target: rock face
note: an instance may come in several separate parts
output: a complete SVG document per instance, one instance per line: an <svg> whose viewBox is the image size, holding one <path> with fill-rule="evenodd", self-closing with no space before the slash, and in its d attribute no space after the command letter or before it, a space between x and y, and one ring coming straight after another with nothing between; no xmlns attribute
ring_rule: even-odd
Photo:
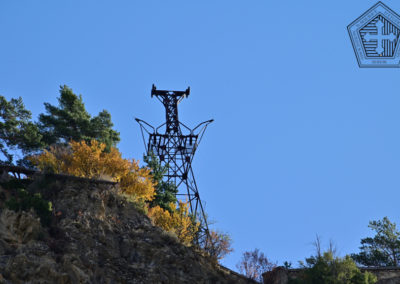
<svg viewBox="0 0 400 284"><path fill-rule="evenodd" d="M191 248L181 245L175 237L152 225L149 219L143 214L137 211L133 205L117 194L117 189L109 185L97 185L87 182L67 181L37 182L33 186L41 191L44 197L52 202L54 213L52 224L49 228L42 226L39 219L33 211L17 213L3 208L0 215L0 283L256 283L251 280L220 266Z"/></svg>

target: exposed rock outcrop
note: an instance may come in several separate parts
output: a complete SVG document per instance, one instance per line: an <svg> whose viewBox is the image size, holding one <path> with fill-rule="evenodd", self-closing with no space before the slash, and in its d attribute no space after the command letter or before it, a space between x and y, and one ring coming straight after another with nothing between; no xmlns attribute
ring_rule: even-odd
<svg viewBox="0 0 400 284"><path fill-rule="evenodd" d="M58 181L47 182L39 181L31 187L41 191L44 197L52 202L54 213L51 227L43 227L34 212L16 212L2 208L0 215L0 283L255 283L255 282L220 266L206 257L201 255L192 248L181 245L175 237L152 225L149 219L143 214L137 211L133 205L117 194L117 189L111 186L64 180Z"/></svg>

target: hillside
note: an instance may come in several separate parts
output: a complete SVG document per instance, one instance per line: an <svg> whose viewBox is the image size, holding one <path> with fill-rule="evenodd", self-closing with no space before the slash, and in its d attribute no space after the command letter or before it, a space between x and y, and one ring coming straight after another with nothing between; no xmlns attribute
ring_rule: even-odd
<svg viewBox="0 0 400 284"><path fill-rule="evenodd" d="M40 192L43 198L51 201L53 211L50 223L43 226L34 210L15 212L5 208L5 203L15 192L15 181L3 182L0 191L1 206L0 221L0 282L5 283L256 283L251 280L220 266L206 257L201 255L192 248L181 245L175 237L152 225L148 217L136 210L133 204L118 195L116 186L89 182L84 180L60 179L55 177L41 176L35 178L34 182L26 186L27 192Z"/></svg>

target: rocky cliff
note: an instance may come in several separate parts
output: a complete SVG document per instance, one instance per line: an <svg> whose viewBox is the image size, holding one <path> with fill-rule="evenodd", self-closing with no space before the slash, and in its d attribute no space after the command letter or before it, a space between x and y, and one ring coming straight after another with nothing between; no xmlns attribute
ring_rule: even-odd
<svg viewBox="0 0 400 284"><path fill-rule="evenodd" d="M41 193L44 198L52 202L53 211L50 224L42 225L34 210L14 212L5 208L4 203L13 193L3 185L0 189L1 208L0 219L0 283L256 283L219 265L191 248L181 245L175 237L154 226L146 216L136 210L134 205L117 194L116 186L81 181L44 177L40 177L27 187L28 191Z"/></svg>

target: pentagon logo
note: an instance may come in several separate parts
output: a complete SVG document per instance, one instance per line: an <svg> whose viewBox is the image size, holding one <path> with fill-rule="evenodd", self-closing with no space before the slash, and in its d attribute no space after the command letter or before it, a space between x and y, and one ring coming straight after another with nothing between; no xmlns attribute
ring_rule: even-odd
<svg viewBox="0 0 400 284"><path fill-rule="evenodd" d="M399 41L400 33L400 16L384 4L379 2L372 7L353 22L347 27L354 50L358 61L359 67L364 68L379 68L400 67L400 45Z"/></svg>

